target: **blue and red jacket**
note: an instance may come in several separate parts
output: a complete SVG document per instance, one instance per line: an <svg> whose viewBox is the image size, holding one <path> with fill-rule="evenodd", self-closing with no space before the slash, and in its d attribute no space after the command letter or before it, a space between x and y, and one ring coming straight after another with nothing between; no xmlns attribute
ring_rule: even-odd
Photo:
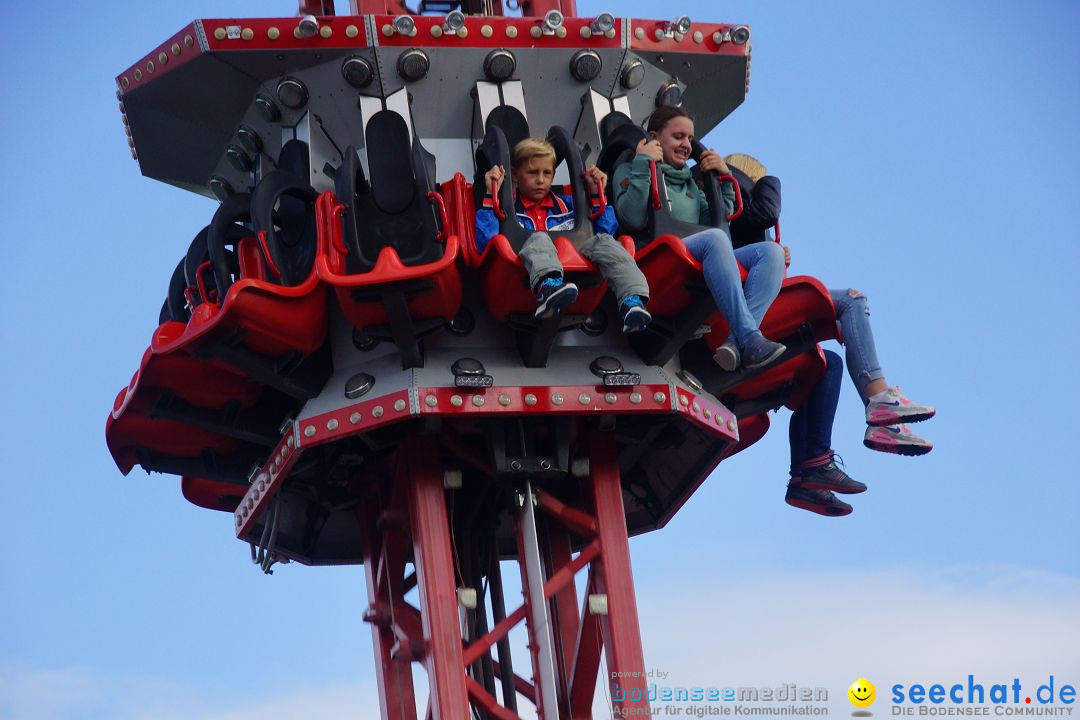
<svg viewBox="0 0 1080 720"><path fill-rule="evenodd" d="M547 232L572 229L575 221L573 202L571 196L562 196L552 192L538 202L534 203L519 197L515 189L514 193L515 211L518 221L525 230L534 231L540 228ZM488 196L484 198L483 205L476 213L476 244L478 253L482 253L493 236L499 233L499 221L492 209L492 198ZM592 222L596 234L604 233L615 236L619 228L612 205L608 205L602 215ZM598 203L592 206L593 210L600 208Z"/></svg>

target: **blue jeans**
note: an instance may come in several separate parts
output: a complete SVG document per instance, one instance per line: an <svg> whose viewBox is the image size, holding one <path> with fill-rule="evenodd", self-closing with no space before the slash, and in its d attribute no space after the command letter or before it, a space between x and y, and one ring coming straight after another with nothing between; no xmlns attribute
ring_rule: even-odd
<svg viewBox="0 0 1080 720"><path fill-rule="evenodd" d="M733 249L728 235L721 229L711 228L683 239L686 248L695 259L702 263L705 281L716 304L731 328L731 335L741 348L759 331L759 325L766 311L778 295L784 274L784 260L782 247L776 242L760 242ZM741 282L738 263L748 270L745 288Z"/></svg>
<svg viewBox="0 0 1080 720"><path fill-rule="evenodd" d="M843 372L843 362L837 353L825 350L826 368L824 374L812 390L806 402L794 411L791 417L789 427L789 439L791 454L791 476L801 475L803 463L810 459L818 457L830 451L833 423L838 401Z"/></svg>
<svg viewBox="0 0 1080 720"><path fill-rule="evenodd" d="M829 293L835 306L837 320L841 335L841 342L845 346L848 371L864 404L868 402L866 387L872 381L885 378L877 355L875 343L869 319L870 314L866 296L855 289L830 289Z"/></svg>

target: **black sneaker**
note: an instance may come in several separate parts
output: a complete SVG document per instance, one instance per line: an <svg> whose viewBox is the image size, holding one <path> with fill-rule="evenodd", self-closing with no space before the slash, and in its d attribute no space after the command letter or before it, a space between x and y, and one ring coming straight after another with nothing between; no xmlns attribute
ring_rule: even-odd
<svg viewBox="0 0 1080 720"><path fill-rule="evenodd" d="M652 320L652 315L644 308L644 302L640 296L636 295L629 295L624 300L620 307L623 315L623 333L629 333L639 331L644 329Z"/></svg>
<svg viewBox="0 0 1080 720"><path fill-rule="evenodd" d="M560 313L562 309L573 303L578 297L578 287L572 283L565 283L561 277L550 277L544 279L540 284L537 290L537 296L538 306L534 316L543 319L552 317Z"/></svg>
<svg viewBox="0 0 1080 720"><path fill-rule="evenodd" d="M822 464L810 467L803 467L801 473L802 480L801 484L803 488L810 490L819 490L830 491L843 494L856 494L864 492L868 487L864 484L854 480L835 464L834 456L830 453L828 461Z"/></svg>
<svg viewBox="0 0 1080 720"><path fill-rule="evenodd" d="M786 346L766 339L760 333L756 333L742 349L741 354L742 366L747 369L753 369L767 365L780 357L786 350Z"/></svg>
<svg viewBox="0 0 1080 720"><path fill-rule="evenodd" d="M807 489L802 483L793 483L788 485L785 501L791 506L829 517L838 517L848 515L853 511L852 506L838 499L833 493L826 490Z"/></svg>

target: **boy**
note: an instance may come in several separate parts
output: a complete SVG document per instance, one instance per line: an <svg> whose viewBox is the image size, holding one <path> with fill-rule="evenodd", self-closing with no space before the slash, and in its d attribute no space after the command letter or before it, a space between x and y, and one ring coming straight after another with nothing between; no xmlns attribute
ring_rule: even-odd
<svg viewBox="0 0 1080 720"><path fill-rule="evenodd" d="M578 292L576 285L564 282L563 270L549 232L572 228L574 220L572 197L558 195L552 192L556 157L554 147L543 138L525 138L514 147L511 162L511 176L515 186L515 211L522 228L534 231L518 253L527 272L538 302L535 318L551 318L576 300ZM611 286L619 303L623 318L623 333L642 330L652 319L645 307L649 294L648 284L633 258L613 236L617 229L613 207L609 205L594 223L597 233L577 248L582 255L592 261ZM492 237L499 232L499 223L492 209L490 194L476 216L476 237L478 249L481 253ZM606 175L594 166L585 171L589 194L595 196L606 181ZM506 174L502 166L495 166L486 173L484 183L489 192L493 181L500 188Z"/></svg>

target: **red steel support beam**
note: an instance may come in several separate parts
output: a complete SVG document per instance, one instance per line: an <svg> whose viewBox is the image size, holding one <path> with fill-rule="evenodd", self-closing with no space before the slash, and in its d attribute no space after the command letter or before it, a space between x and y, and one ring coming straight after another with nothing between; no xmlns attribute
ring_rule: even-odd
<svg viewBox="0 0 1080 720"><path fill-rule="evenodd" d="M601 620L608 671L620 677L607 678L612 687L612 700L616 708L629 710L644 715L648 715L644 661L629 551L628 536L615 444L611 433L595 432L589 437L590 453L591 487L602 557L593 564L593 578L597 591L607 595L608 612ZM641 698L632 701L630 697Z"/></svg>
<svg viewBox="0 0 1080 720"><path fill-rule="evenodd" d="M401 587L407 549L405 528L384 526L380 528L377 519L384 509L377 492L373 492L358 513L361 528L366 532L363 561L371 613L378 614L404 596ZM392 623L375 617L370 617L379 695L382 720L416 720L415 699L410 661L394 660L391 653L398 638Z"/></svg>
<svg viewBox="0 0 1080 720"><path fill-rule="evenodd" d="M396 483L408 483L411 488L409 505L426 653L425 664L429 679L431 716L433 720L467 720L470 714L465 679L462 639L458 618L456 585L441 465L438 453L438 442L412 436L399 446Z"/></svg>
<svg viewBox="0 0 1080 720"><path fill-rule="evenodd" d="M403 3L395 0L351 0L350 5L352 15L387 14L397 15L402 14L409 14Z"/></svg>
<svg viewBox="0 0 1080 720"><path fill-rule="evenodd" d="M335 16L334 0L299 0L298 15Z"/></svg>
<svg viewBox="0 0 1080 720"><path fill-rule="evenodd" d="M566 17L577 17L576 0L521 0L520 4L523 16L529 16L542 17L551 10L558 10Z"/></svg>

